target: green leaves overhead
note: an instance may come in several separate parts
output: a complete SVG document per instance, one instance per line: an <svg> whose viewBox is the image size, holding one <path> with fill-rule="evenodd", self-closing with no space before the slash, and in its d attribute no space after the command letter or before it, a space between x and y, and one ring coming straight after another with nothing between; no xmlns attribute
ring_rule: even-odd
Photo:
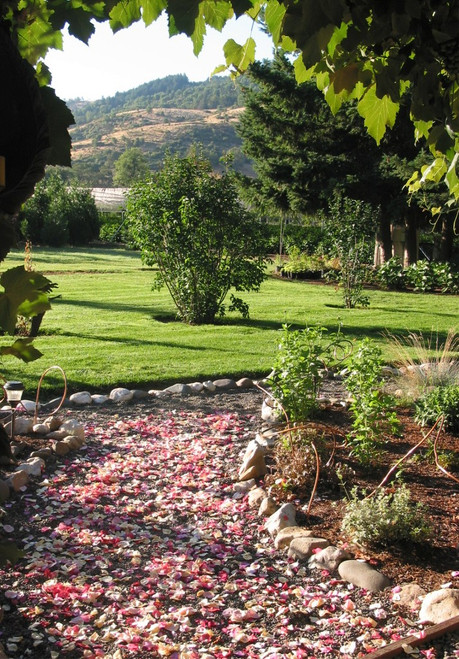
<svg viewBox="0 0 459 659"><path fill-rule="evenodd" d="M414 124L422 123L433 158L445 156L450 190L456 190L451 163L456 153L459 128L459 1L399 0L395 3L374 0L219 0L5 0L0 11L0 16L7 22L24 58L36 65L49 49L62 47L61 31L67 23L71 33L86 43L94 30L93 21L108 20L114 32L141 19L148 25L164 11L168 14L170 35L184 33L192 39L195 53L200 53L208 26L220 30L231 17L244 12L256 21L261 14L275 46L296 54L295 71L299 83L311 78L317 79L334 112L348 98L356 98L370 133L379 143L387 127L393 126L401 95L408 87L411 92L411 113ZM230 39L224 47L226 65L217 69L241 73L255 60L256 50L253 39L249 39L243 46Z"/></svg>
<svg viewBox="0 0 459 659"><path fill-rule="evenodd" d="M387 126L392 127L394 124L399 105L395 103L386 95L381 100L377 97L375 87L370 87L365 94L357 106L359 114L364 118L364 122L370 135L374 138L377 144L379 144L386 130Z"/></svg>

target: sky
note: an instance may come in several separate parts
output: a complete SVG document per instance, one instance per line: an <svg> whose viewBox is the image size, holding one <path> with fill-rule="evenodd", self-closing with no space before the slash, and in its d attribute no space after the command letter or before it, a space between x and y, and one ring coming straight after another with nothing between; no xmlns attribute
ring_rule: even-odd
<svg viewBox="0 0 459 659"><path fill-rule="evenodd" d="M78 98L93 100L114 95L118 91L125 91L136 87L143 83L170 75L184 73L192 81L206 80L218 65L224 64L223 45L227 39L232 38L241 44L251 35L252 21L247 17L232 20L221 33L209 28L199 58L194 55L191 40L183 34L169 38L166 17L162 16L147 28L141 21L113 35L107 23L96 24L96 30L87 45L65 33L63 51L53 50L48 53L45 61L52 73L52 86L59 97L67 100ZM253 35L257 44L256 59L272 57L272 41L255 26Z"/></svg>

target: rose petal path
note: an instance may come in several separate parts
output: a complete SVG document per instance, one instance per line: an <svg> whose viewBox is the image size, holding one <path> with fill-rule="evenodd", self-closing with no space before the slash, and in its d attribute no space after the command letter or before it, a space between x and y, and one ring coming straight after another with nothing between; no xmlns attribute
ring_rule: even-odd
<svg viewBox="0 0 459 659"><path fill-rule="evenodd" d="M232 480L249 437L249 418L232 414L205 414L183 411L121 421L115 420L107 426L87 425L87 445L77 454L62 459L55 471L44 475L36 490L29 488L7 505L21 505L28 525L14 531L22 534L25 557L14 568L0 573L7 602L2 640L10 657L104 657L108 658L169 657L181 659L245 657L261 659L338 657L345 658L362 656L388 642L413 633L413 627L397 615L386 596L373 596L325 573L313 572L276 550L263 528L263 521L247 506L246 497L234 492ZM22 620L24 633L8 634L8 618L17 628Z"/></svg>

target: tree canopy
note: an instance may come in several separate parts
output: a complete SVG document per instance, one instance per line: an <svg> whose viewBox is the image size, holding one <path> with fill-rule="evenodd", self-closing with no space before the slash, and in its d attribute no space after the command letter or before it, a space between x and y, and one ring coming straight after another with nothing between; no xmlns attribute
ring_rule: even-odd
<svg viewBox="0 0 459 659"><path fill-rule="evenodd" d="M447 182L451 205L459 200L459 180L457 170L459 149L459 0L323 0L190 0L182 3L175 0L3 0L0 12L3 38L7 34L22 58L34 66L37 78L46 91L41 93L43 111L51 118L49 140L39 140L29 159L34 173L26 185L20 187L24 198L43 170L44 145L52 143L54 165L69 160L70 143L65 141L65 128L71 119L48 86L52 78L42 60L50 48L62 48L62 31L67 24L70 33L87 43L94 30L94 21L108 21L114 32L142 19L148 26L164 12L167 16L170 36L183 32L192 38L195 54L200 53L208 26L220 30L230 18L246 13L256 21L262 14L274 45L292 53L296 76L299 83L313 78L335 113L346 100L354 99L370 133L379 144L387 128L394 125L402 97L408 89L411 93L410 111L416 137L425 137L433 157L411 178L410 187L415 190L430 180ZM215 71L228 69L236 74L245 70L256 57L256 43L251 35L243 45L231 39L224 46L225 63ZM2 45L0 56L4 71L9 71L10 47ZM40 108L29 121L37 123L37 131L41 136ZM14 204L4 205L1 196L11 192L7 189L0 196L0 210L14 210ZM16 76L20 82L27 77L27 72L18 65ZM22 88L18 96L22 105L27 94ZM36 136L28 136L28 144L36 140ZM18 177L24 176L23 168L19 168ZM56 128L60 129L60 139L56 139Z"/></svg>

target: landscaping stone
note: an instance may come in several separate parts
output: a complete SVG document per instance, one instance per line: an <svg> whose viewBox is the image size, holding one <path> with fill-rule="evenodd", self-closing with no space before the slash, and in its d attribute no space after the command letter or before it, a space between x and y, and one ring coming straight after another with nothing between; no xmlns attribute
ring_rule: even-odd
<svg viewBox="0 0 459 659"><path fill-rule="evenodd" d="M323 549L330 543L324 538L300 536L292 540L289 546L288 553L289 557L297 560L304 561L310 557L315 549Z"/></svg>
<svg viewBox="0 0 459 659"><path fill-rule="evenodd" d="M115 402L123 402L131 400L133 397L133 392L126 388L121 387L117 387L110 392L109 398Z"/></svg>
<svg viewBox="0 0 459 659"><path fill-rule="evenodd" d="M144 399L148 397L148 392L144 390L140 389L133 389L131 391L133 395L133 399L136 400L140 400Z"/></svg>
<svg viewBox="0 0 459 659"><path fill-rule="evenodd" d="M236 386L239 388L252 388L254 385L253 380L249 378L245 377L240 379L236 382Z"/></svg>
<svg viewBox="0 0 459 659"><path fill-rule="evenodd" d="M64 456L68 454L70 452L71 448L69 444L63 440L52 441L52 448L56 455L60 456Z"/></svg>
<svg viewBox="0 0 459 659"><path fill-rule="evenodd" d="M234 483L233 489L237 492L241 492L246 493L250 491L253 487L255 487L256 482L255 479L252 479L244 481Z"/></svg>
<svg viewBox="0 0 459 659"><path fill-rule="evenodd" d="M275 538L274 544L277 549L283 549L289 546L293 539L303 537L313 537L313 532L309 530L304 527L296 526L289 526L279 531Z"/></svg>
<svg viewBox="0 0 459 659"><path fill-rule="evenodd" d="M77 437L75 436L70 435L63 438L62 442L67 444L70 448L70 450L75 450L81 447L84 442Z"/></svg>
<svg viewBox="0 0 459 659"><path fill-rule="evenodd" d="M248 494L248 505L252 508L258 508L263 500L267 497L265 490L260 487L256 487L258 488L251 489ZM246 481L249 482L251 481Z"/></svg>
<svg viewBox="0 0 459 659"><path fill-rule="evenodd" d="M203 382L203 385L206 390L212 393L216 391L217 388L213 381L208 380L208 381Z"/></svg>
<svg viewBox="0 0 459 659"><path fill-rule="evenodd" d="M425 590L415 583L409 583L396 588L393 592L391 598L394 605L402 606L414 611L420 608L422 601L426 594Z"/></svg>
<svg viewBox="0 0 459 659"><path fill-rule="evenodd" d="M363 588L371 592L378 592L386 588L391 585L391 581L384 575L370 566L368 563L356 560L347 560L340 563L338 570L339 575L346 581L358 587Z"/></svg>
<svg viewBox="0 0 459 659"><path fill-rule="evenodd" d="M196 393L200 393L204 390L204 386L203 383L199 382L194 382L189 385L194 392Z"/></svg>
<svg viewBox="0 0 459 659"><path fill-rule="evenodd" d="M102 405L106 403L107 401L111 400L108 395L98 394L93 394L91 397L93 403L97 405Z"/></svg>
<svg viewBox="0 0 459 659"><path fill-rule="evenodd" d="M171 394L188 395L192 394L193 393L193 389L188 385L186 384L178 383L168 387L164 390Z"/></svg>
<svg viewBox="0 0 459 659"><path fill-rule="evenodd" d="M317 553L314 553L310 558L307 565L311 568L315 568L323 570L328 570L329 572L333 572L337 570L341 562L352 558L351 554L345 550L332 545L329 545Z"/></svg>
<svg viewBox="0 0 459 659"><path fill-rule="evenodd" d="M277 509L277 505L274 499L270 497L266 496L261 502L258 512L258 516L265 517L270 517L275 513Z"/></svg>
<svg viewBox="0 0 459 659"><path fill-rule="evenodd" d="M90 392L85 391L81 391L83 392L78 392L70 395L69 400L73 405L81 406L91 404L92 400Z"/></svg>
<svg viewBox="0 0 459 659"><path fill-rule="evenodd" d="M18 411L20 414L21 408L24 410L29 414L34 414L36 410L36 403L37 402L26 399L21 400L21 401L18 406ZM39 410L41 406L39 404Z"/></svg>
<svg viewBox="0 0 459 659"><path fill-rule="evenodd" d="M256 433L255 439L259 444L267 449L273 448L278 438L278 433L276 432L271 433L267 432L260 433Z"/></svg>
<svg viewBox="0 0 459 659"><path fill-rule="evenodd" d="M28 481L29 477L28 473L25 470L21 469L18 471L16 471L12 474L9 477L6 481L10 488L16 492L20 491L20 489L26 485Z"/></svg>
<svg viewBox="0 0 459 659"><path fill-rule="evenodd" d="M28 418L24 416L19 416L15 418L14 431L15 435L25 435L32 432L33 422L33 418ZM10 421L4 425L7 432L9 435L11 432L11 421Z"/></svg>
<svg viewBox="0 0 459 659"><path fill-rule="evenodd" d="M34 433L43 435L47 435L51 430L49 425L45 423L38 423L33 425L32 430Z"/></svg>
<svg viewBox="0 0 459 659"><path fill-rule="evenodd" d="M44 421L44 423L48 425L50 431L54 431L60 428L60 427L64 421L64 419L60 416L48 416Z"/></svg>
<svg viewBox="0 0 459 659"><path fill-rule="evenodd" d="M276 407L274 402L270 399L265 399L262 404L261 417L264 421L271 423L278 423L282 415L281 410L277 407Z"/></svg>
<svg viewBox="0 0 459 659"><path fill-rule="evenodd" d="M52 412L58 408L61 404L62 398L53 398L53 399L40 405L39 409L47 413ZM69 399L63 400L63 402L61 407L66 408L64 407L69 407Z"/></svg>
<svg viewBox="0 0 459 659"><path fill-rule="evenodd" d="M269 517L265 523L265 528L272 537L276 537L280 530L286 527L297 526L296 519L296 510L294 505L290 503L285 503L278 510Z"/></svg>
<svg viewBox="0 0 459 659"><path fill-rule="evenodd" d="M84 429L84 425L78 421L74 419L68 419L60 426L60 431L65 431L66 435L73 435L79 438L84 441L85 436Z"/></svg>
<svg viewBox="0 0 459 659"><path fill-rule="evenodd" d="M419 613L419 620L436 624L444 622L449 619L459 615L459 589L455 589L445 588L428 593L424 598Z"/></svg>
<svg viewBox="0 0 459 659"><path fill-rule="evenodd" d="M51 449L47 447L45 447L32 452L29 457L37 457L42 458L45 462L51 457L53 453Z"/></svg>
<svg viewBox="0 0 459 659"><path fill-rule="evenodd" d="M266 474L267 470L264 457L266 453L265 447L261 446L255 439L249 442L244 455L241 466L238 473L238 479L241 481L257 478Z"/></svg>
<svg viewBox="0 0 459 659"><path fill-rule="evenodd" d="M41 458L37 456L30 458L23 463L18 467L17 467L16 471L23 470L31 476L40 476L45 465L45 461Z"/></svg>
<svg viewBox="0 0 459 659"><path fill-rule="evenodd" d="M236 388L236 383L233 379L227 378L223 378L215 380L214 379L213 383L217 389L222 390L228 390Z"/></svg>

